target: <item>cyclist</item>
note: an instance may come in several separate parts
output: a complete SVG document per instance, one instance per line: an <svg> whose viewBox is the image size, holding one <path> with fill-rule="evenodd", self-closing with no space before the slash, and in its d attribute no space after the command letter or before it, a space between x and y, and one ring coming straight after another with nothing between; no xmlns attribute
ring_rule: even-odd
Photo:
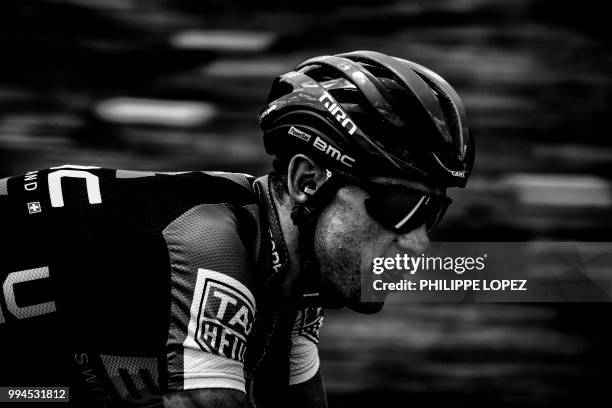
<svg viewBox="0 0 612 408"><path fill-rule="evenodd" d="M472 168L474 150L461 100L447 82L428 69L413 62L368 50L314 58L276 79L259 119L267 152L275 157L272 174L256 179L246 175L215 172L158 173L122 171L83 166L64 166L0 180L0 212L2 231L0 326L1 357L0 386L69 385L73 404L78 406L257 407L275 406L322 407L328 405L319 371L317 344L323 307L347 306L363 314L379 311L385 299L366 302L361 296L361 275L370 271L373 258L404 253L420 254L428 250L428 232L438 224L450 201L444 193L448 187L464 187Z"/></svg>

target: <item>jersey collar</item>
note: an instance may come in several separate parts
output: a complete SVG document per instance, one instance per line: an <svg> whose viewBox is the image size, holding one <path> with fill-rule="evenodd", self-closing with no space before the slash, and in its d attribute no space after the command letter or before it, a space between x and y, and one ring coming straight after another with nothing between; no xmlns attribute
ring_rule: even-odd
<svg viewBox="0 0 612 408"><path fill-rule="evenodd" d="M289 257L284 237L279 219L278 211L272 197L271 181L268 175L255 179L253 186L261 204L263 217L267 220L267 234L270 241L269 254L269 265L267 265L268 274L266 274L264 286L267 286L269 282L286 275L289 263Z"/></svg>

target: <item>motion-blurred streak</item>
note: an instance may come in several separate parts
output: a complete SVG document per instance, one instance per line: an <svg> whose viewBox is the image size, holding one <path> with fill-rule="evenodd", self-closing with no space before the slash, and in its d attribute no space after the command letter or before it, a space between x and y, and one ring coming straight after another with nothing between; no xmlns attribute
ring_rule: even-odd
<svg viewBox="0 0 612 408"><path fill-rule="evenodd" d="M144 99L124 97L120 97L103 101L97 105L96 110L97 114L103 119L107 121L123 124L147 124L165 126L188 127L203 125L212 119L216 113L216 109L213 105L202 102L190 101L177 101Z"/></svg>
<svg viewBox="0 0 612 408"><path fill-rule="evenodd" d="M223 59L219 59L213 62L201 70L202 75L217 78L245 78L262 79L267 80L276 75L278 75L291 69L299 59L282 57L278 58L260 58L254 60L250 60L243 58Z"/></svg>
<svg viewBox="0 0 612 408"><path fill-rule="evenodd" d="M612 185L605 180L594 176L590 176L527 174L514 174L506 177L500 182L502 186L508 186L516 192L520 202L526 205L538 205L570 207L599 207L608 208L612 207Z"/></svg>
<svg viewBox="0 0 612 408"><path fill-rule="evenodd" d="M224 53L231 52L251 52L251 53L264 51L274 40L276 36L272 33L249 31L227 30L186 30L173 35L170 40L170 44L175 47L182 49L216 51Z"/></svg>

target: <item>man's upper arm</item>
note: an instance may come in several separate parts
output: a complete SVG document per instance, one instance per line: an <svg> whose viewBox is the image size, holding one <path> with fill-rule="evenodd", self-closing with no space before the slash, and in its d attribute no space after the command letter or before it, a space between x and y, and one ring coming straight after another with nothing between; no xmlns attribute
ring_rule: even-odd
<svg viewBox="0 0 612 408"><path fill-rule="evenodd" d="M199 406L193 404L206 402L205 406L238 406L245 401L244 358L247 338L252 328L255 312L255 301L252 291L251 260L239 233L236 217L229 206L222 204L202 204L189 210L166 227L163 233L168 249L171 268L171 297L170 324L167 343L168 393L165 398L166 403L184 407Z"/></svg>
<svg viewBox="0 0 612 408"><path fill-rule="evenodd" d="M304 307L297 312L291 334L290 373L289 384L294 385L306 382L315 376L319 369L319 355L318 351L319 331L323 323L323 309L320 307Z"/></svg>
<svg viewBox="0 0 612 408"><path fill-rule="evenodd" d="M290 358L289 398L292 407L315 408L327 407L327 399L320 372L319 354L318 350L319 332L323 322L323 309L315 307L305 307L298 311L292 331L291 340L292 344Z"/></svg>

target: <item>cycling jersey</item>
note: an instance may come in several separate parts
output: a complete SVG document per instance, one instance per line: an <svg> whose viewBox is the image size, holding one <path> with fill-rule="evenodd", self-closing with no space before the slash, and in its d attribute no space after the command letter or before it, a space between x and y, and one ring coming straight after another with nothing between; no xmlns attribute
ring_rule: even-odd
<svg viewBox="0 0 612 408"><path fill-rule="evenodd" d="M0 282L3 288L0 299L0 386L70 386L71 400L78 406L134 407L161 405L161 394L166 391L206 388L229 388L252 393L257 375L257 367L269 366L266 360L281 355L271 350L283 335L273 332L278 323L272 311L264 316L274 282L280 282L288 264L287 252L266 177L257 179L241 174L210 172L161 173L124 171L82 166L63 166L0 180ZM317 334L323 318L321 308L301 307L295 314L286 357L286 384L298 384L312 378L318 370ZM245 376L252 384L245 388Z"/></svg>

